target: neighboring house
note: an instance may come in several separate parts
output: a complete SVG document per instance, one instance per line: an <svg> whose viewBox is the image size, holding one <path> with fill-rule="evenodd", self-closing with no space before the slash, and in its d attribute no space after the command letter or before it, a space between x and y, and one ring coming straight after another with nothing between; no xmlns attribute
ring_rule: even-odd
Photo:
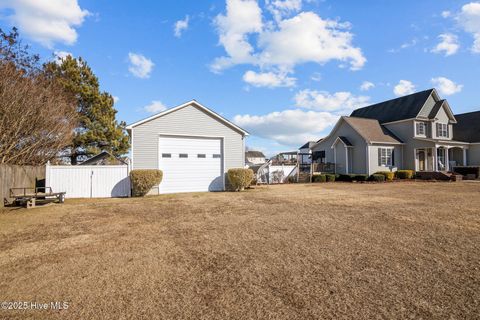
<svg viewBox="0 0 480 320"><path fill-rule="evenodd" d="M464 141L469 142L469 147L467 153L468 165L480 165L480 111L454 115L458 123L453 127L453 139L459 141Z"/></svg>
<svg viewBox="0 0 480 320"><path fill-rule="evenodd" d="M265 156L262 152L258 151L246 151L245 154L246 164L249 165L255 165L262 164L266 162L266 158Z"/></svg>
<svg viewBox="0 0 480 320"><path fill-rule="evenodd" d="M312 147L317 143L314 141L309 141L300 147L298 153L298 160L299 164L311 164L312 159L311 154L311 147Z"/></svg>
<svg viewBox="0 0 480 320"><path fill-rule="evenodd" d="M227 184L226 171L231 168L243 168L245 163L245 139L248 134L247 132L196 101L191 101L132 124L126 127L131 139L131 155L132 169L159 169L163 171L163 179L159 186L152 188L150 194L225 190Z"/></svg>
<svg viewBox="0 0 480 320"><path fill-rule="evenodd" d="M128 163L126 160L116 157L110 153L106 151L102 151L102 152L92 157L78 165L84 166L89 165L127 165Z"/></svg>
<svg viewBox="0 0 480 320"><path fill-rule="evenodd" d="M464 139L458 140L454 139L457 121L447 101L441 99L434 88L402 97L355 110L348 116L341 117L329 135L321 141L312 147L314 162L325 163L334 163L336 173L345 173L372 174L378 171L404 169L411 169L417 171L448 171L455 165L478 164L473 156L468 162L467 150L477 146ZM467 129L471 129L472 124L467 124Z"/></svg>

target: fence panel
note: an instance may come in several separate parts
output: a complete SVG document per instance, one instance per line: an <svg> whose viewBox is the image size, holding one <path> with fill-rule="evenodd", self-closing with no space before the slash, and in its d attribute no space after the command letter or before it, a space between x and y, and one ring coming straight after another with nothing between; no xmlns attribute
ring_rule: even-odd
<svg viewBox="0 0 480 320"><path fill-rule="evenodd" d="M0 164L0 207L3 207L4 203L7 202L9 203L15 199L9 197L10 193L10 188L36 188L36 182L45 178L45 166L24 166L10 165Z"/></svg>
<svg viewBox="0 0 480 320"><path fill-rule="evenodd" d="M129 169L127 165L85 166L55 166L47 165L46 172L46 186L51 187L54 192L66 192L66 198L95 198L118 197L126 197L130 196L130 188Z"/></svg>

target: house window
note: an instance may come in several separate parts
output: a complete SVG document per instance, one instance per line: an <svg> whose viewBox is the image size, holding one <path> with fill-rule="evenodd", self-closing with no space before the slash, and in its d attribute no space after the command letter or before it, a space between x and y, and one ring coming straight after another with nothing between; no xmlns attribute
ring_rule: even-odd
<svg viewBox="0 0 480 320"><path fill-rule="evenodd" d="M200 158L206 158L206 154L197 154L197 157Z"/></svg>
<svg viewBox="0 0 480 320"><path fill-rule="evenodd" d="M180 153L179 156L179 158L188 158L188 154L182 153Z"/></svg>
<svg viewBox="0 0 480 320"><path fill-rule="evenodd" d="M441 137L448 138L449 134L448 133L448 124L438 123L436 125L437 133L437 137Z"/></svg>
<svg viewBox="0 0 480 320"><path fill-rule="evenodd" d="M416 123L416 135L419 136L425 136L426 134L426 124L423 122L420 122Z"/></svg>
<svg viewBox="0 0 480 320"><path fill-rule="evenodd" d="M379 166L393 166L393 148L378 148L378 162Z"/></svg>
<svg viewBox="0 0 480 320"><path fill-rule="evenodd" d="M162 153L162 158L171 158L171 154L169 153Z"/></svg>
<svg viewBox="0 0 480 320"><path fill-rule="evenodd" d="M213 158L221 158L221 155L219 154L213 154Z"/></svg>

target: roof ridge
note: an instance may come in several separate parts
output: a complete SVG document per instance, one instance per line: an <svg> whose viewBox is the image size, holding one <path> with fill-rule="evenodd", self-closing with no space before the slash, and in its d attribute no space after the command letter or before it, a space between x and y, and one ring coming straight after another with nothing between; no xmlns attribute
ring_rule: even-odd
<svg viewBox="0 0 480 320"><path fill-rule="evenodd" d="M436 89L432 88L430 89L424 90L416 92L406 95L383 101L375 103L370 105L355 109L354 111L359 110L360 110L372 107L389 102L396 100L403 99L412 96L427 92L432 92Z"/></svg>

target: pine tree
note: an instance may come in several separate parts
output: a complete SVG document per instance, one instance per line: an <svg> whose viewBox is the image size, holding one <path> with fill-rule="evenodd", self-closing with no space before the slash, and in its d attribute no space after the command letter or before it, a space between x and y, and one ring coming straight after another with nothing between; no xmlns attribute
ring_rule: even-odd
<svg viewBox="0 0 480 320"><path fill-rule="evenodd" d="M94 155L102 151L107 151L116 156L121 156L128 152L129 146L129 140L125 130L126 125L123 121L119 123L116 119L116 111L114 107L114 99L109 93L100 91L99 81L97 77L92 71L85 60L81 58L76 59L70 55L57 61L46 63L44 66L44 71L47 75L55 78L63 85L66 90L70 92L76 97L77 103L77 110L80 119L79 125L75 130L75 134L72 146L65 150L65 156L70 159L71 164L76 164L90 156Z"/></svg>

